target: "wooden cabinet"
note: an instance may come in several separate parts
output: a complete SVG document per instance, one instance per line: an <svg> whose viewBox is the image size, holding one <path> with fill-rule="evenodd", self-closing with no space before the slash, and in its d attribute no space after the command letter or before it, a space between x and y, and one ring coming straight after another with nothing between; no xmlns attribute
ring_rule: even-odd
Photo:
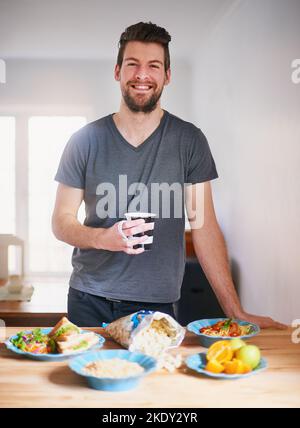
<svg viewBox="0 0 300 428"><path fill-rule="evenodd" d="M191 231L186 231L185 234L186 252L186 257L192 258L190 257L196 257L195 250L194 252L194 247L192 241L192 236Z"/></svg>

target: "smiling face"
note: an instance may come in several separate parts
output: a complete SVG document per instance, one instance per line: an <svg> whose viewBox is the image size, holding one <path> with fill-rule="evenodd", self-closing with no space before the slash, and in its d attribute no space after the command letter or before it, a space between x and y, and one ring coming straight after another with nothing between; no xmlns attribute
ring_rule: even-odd
<svg viewBox="0 0 300 428"><path fill-rule="evenodd" d="M115 67L115 78L120 84L123 99L129 109L133 112L140 112L149 113L155 109L162 93L164 86L168 84L170 80L170 69L165 72L164 63L164 51L163 46L157 43L147 42L131 41L126 44L121 69L117 64Z"/></svg>

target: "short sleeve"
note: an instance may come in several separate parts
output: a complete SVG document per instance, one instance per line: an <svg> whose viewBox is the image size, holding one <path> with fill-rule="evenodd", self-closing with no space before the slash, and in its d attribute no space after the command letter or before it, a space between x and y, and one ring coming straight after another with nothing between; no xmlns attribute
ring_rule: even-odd
<svg viewBox="0 0 300 428"><path fill-rule="evenodd" d="M186 183L193 184L199 183L207 181L218 178L218 175L213 157L210 150L208 142L205 136L202 131L197 127L189 145L188 162L186 174Z"/></svg>
<svg viewBox="0 0 300 428"><path fill-rule="evenodd" d="M89 142L87 133L84 128L80 129L80 130L73 134L66 145L60 160L57 172L54 179L59 182L68 186L83 189L85 188L85 181L87 158Z"/></svg>

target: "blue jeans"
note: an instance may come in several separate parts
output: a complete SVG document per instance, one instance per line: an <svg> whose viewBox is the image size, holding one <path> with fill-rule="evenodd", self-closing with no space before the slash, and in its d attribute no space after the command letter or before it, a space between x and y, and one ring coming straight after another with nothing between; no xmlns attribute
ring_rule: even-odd
<svg viewBox="0 0 300 428"><path fill-rule="evenodd" d="M159 311L170 315L175 318L174 308L172 303L151 303L127 301L119 301L89 294L72 288L70 286L68 296L68 319L75 324L81 327L101 327L103 322L108 323L120 318L141 310L148 310Z"/></svg>

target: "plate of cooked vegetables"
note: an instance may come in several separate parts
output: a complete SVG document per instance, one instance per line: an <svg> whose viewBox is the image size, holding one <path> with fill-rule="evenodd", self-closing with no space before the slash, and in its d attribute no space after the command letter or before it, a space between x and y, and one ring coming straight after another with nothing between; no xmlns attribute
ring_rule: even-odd
<svg viewBox="0 0 300 428"><path fill-rule="evenodd" d="M260 330L259 326L253 323L236 319L228 318L215 318L211 319L207 319L197 320L192 322L188 324L187 329L195 334L199 336L200 342L204 347L208 347L215 342L221 339L224 340L229 340L234 338L247 339L255 336L259 334Z"/></svg>
<svg viewBox="0 0 300 428"><path fill-rule="evenodd" d="M83 353L89 350L96 350L102 347L105 339L100 335L90 331L83 330L71 322L64 316L53 328L36 328L32 330L21 331L7 339L5 342L6 347L14 353L28 357L32 359L46 361L60 361Z"/></svg>

